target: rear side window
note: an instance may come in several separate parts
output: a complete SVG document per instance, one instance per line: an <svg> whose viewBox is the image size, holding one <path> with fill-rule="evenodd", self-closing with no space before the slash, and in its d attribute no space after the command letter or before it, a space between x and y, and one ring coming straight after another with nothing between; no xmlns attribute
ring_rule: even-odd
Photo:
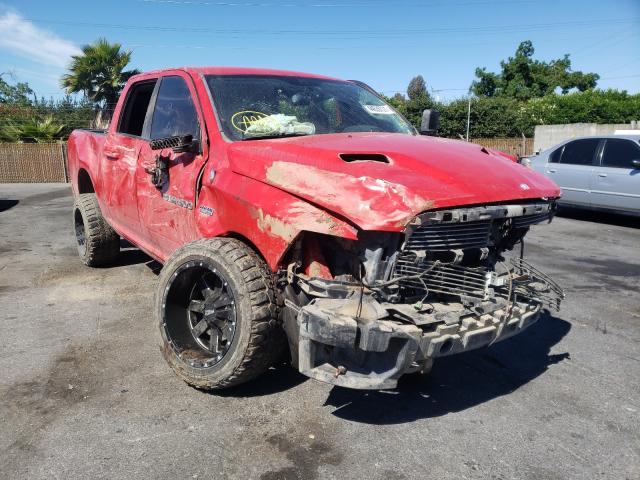
<svg viewBox="0 0 640 480"><path fill-rule="evenodd" d="M156 82L156 80L135 83L130 89L128 93L125 105L123 109L117 131L120 133L136 136L142 136L145 119L151 98Z"/></svg>
<svg viewBox="0 0 640 480"><path fill-rule="evenodd" d="M586 165L593 165L593 159L600 140L598 139L582 139L570 142L565 145L559 160L563 164Z"/></svg>
<svg viewBox="0 0 640 480"><path fill-rule="evenodd" d="M634 160L640 160L640 147L631 141L622 139L607 139L604 150L602 161L602 166L606 167L610 167L630 169L634 168L631 162Z"/></svg>
<svg viewBox="0 0 640 480"><path fill-rule="evenodd" d="M200 129L197 112L187 85L183 78L178 76L169 76L162 79L155 105L151 127L151 140L175 136L192 135L196 138L199 138Z"/></svg>

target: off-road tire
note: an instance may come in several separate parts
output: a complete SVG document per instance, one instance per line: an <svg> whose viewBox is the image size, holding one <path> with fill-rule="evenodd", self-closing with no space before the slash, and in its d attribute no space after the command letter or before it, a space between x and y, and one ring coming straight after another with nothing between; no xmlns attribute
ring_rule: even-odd
<svg viewBox="0 0 640 480"><path fill-rule="evenodd" d="M120 246L120 237L104 218L102 214L95 193L88 193L77 196L74 203L73 216L79 255L84 264L91 267L105 266L113 262L119 254Z"/></svg>
<svg viewBox="0 0 640 480"><path fill-rule="evenodd" d="M278 303L272 273L264 261L250 247L238 240L227 238L213 238L195 241L177 250L163 267L159 277L159 284L156 292L154 311L160 334L160 348L164 358L177 375L190 385L199 389L208 390L229 388L251 380L263 373L281 356L284 345L284 332L278 321ZM179 355L175 343L171 343L165 323L168 318L168 294L174 281L179 285L176 276L186 266L201 263L214 267L227 282L235 300L235 333L227 351L219 362L207 368L193 366L184 355Z"/></svg>

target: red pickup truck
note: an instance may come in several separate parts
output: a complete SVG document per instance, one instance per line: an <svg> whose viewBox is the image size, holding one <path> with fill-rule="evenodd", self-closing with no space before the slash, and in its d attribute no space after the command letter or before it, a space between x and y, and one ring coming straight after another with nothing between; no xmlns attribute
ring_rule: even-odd
<svg viewBox="0 0 640 480"><path fill-rule="evenodd" d="M122 237L163 264L154 304L163 355L175 372L192 386L205 389L230 387L258 376L276 360L288 343L292 364L307 376L341 386L366 389L393 388L402 374L429 371L435 358L486 346L512 336L535 322L544 307L558 308L563 294L558 285L523 259L523 238L532 225L552 220L560 190L549 179L477 145L423 135L363 83L292 72L233 68L183 68L151 72L132 77L123 91L108 131L74 130L68 142L68 164L75 200L73 218L80 257L89 266L107 265L117 257Z"/></svg>

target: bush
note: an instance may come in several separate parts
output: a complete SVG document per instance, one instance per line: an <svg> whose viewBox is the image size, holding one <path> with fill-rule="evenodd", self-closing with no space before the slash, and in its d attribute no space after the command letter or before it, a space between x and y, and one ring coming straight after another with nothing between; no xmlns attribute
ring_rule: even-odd
<svg viewBox="0 0 640 480"><path fill-rule="evenodd" d="M535 98L525 101L504 97L473 97L471 103L470 137L477 138L533 136L535 125L578 123L628 123L634 120L640 120L640 94L630 95L626 91L606 90L597 90L564 94L553 94L540 98ZM412 100L407 100L399 95L387 100L415 126L419 128L423 108L434 108L440 111L440 134L445 137L456 138L466 135L468 99L459 99L446 103L436 103L427 98Z"/></svg>
<svg viewBox="0 0 640 480"><path fill-rule="evenodd" d="M49 141L67 138L71 131L77 128L89 128L94 117L94 110L92 104L84 100L75 100L70 97L57 101L41 99L30 104L0 103L0 141L6 142L17 141L26 141L30 142ZM57 131L52 134L53 130Z"/></svg>
<svg viewBox="0 0 640 480"><path fill-rule="evenodd" d="M52 142L59 139L64 126L55 122L52 115L41 118L35 117L20 123L9 123L3 126L0 130L2 132L0 135L8 141L28 143L39 143Z"/></svg>

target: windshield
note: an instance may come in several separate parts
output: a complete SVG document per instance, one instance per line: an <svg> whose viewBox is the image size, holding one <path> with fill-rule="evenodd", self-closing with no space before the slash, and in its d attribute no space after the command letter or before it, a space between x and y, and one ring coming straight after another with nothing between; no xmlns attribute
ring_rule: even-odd
<svg viewBox="0 0 640 480"><path fill-rule="evenodd" d="M380 98L364 88L349 82L289 76L229 75L205 77L223 130L231 140L241 140L290 136L350 132L383 132L415 134L413 127Z"/></svg>

